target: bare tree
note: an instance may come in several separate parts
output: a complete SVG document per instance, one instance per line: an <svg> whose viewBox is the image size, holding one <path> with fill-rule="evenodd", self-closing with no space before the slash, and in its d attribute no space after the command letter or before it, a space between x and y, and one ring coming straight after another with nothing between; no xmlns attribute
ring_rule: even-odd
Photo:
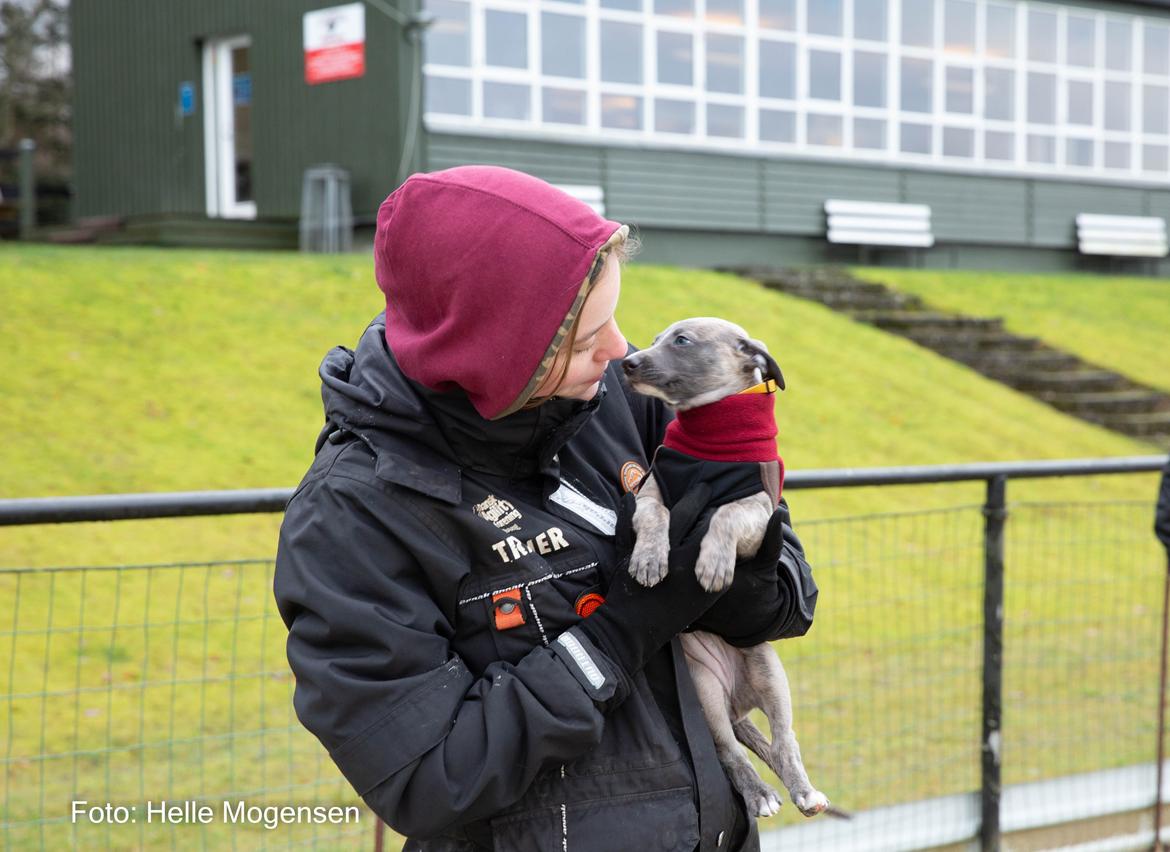
<svg viewBox="0 0 1170 852"><path fill-rule="evenodd" d="M0 0L0 148L11 148L22 138L32 138L37 144L37 171L40 179L53 182L66 182L70 176L72 83L69 57L68 0Z"/></svg>

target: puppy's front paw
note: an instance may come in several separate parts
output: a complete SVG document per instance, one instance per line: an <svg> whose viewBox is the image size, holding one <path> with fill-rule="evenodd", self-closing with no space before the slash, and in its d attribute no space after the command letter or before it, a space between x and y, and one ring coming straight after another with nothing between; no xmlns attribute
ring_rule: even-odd
<svg viewBox="0 0 1170 852"><path fill-rule="evenodd" d="M721 591L731 584L735 567L735 550L722 547L710 546L709 538L704 538L700 548L700 552L695 568L698 581L705 590L713 592Z"/></svg>
<svg viewBox="0 0 1170 852"><path fill-rule="evenodd" d="M745 796L745 802L749 816L754 818L769 817L773 816L779 812L782 805L782 799L776 791L766 785L761 783L759 787L748 792Z"/></svg>
<svg viewBox="0 0 1170 852"><path fill-rule="evenodd" d="M629 574L643 586L652 587L665 577L668 571L669 543L667 536L663 533L652 533L639 536L634 546L629 565Z"/></svg>
<svg viewBox="0 0 1170 852"><path fill-rule="evenodd" d="M829 801L824 794L815 789L794 798L794 803L804 816L811 817L816 815L826 810L829 806Z"/></svg>

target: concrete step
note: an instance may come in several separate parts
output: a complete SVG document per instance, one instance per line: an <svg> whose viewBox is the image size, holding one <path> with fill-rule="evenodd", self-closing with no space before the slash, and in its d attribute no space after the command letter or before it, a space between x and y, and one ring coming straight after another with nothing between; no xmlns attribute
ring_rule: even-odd
<svg viewBox="0 0 1170 852"><path fill-rule="evenodd" d="M1080 414L1138 414L1170 411L1170 396L1152 391L1140 389L1123 389L1125 390L1085 392L1041 392L1036 394L1038 398L1065 412Z"/></svg>
<svg viewBox="0 0 1170 852"><path fill-rule="evenodd" d="M1046 347L1027 350L960 350L954 354L955 359L981 372L989 372L998 369L1025 367L1040 370L1065 370L1081 368L1084 364L1077 356Z"/></svg>
<svg viewBox="0 0 1170 852"><path fill-rule="evenodd" d="M984 330L978 328L968 329L940 330L928 328L910 329L903 332L904 336L923 346L927 347L955 360L962 360L967 357L973 357L978 353L993 351L1003 353L1036 350L1044 345L1038 338L1019 336L1005 332Z"/></svg>
<svg viewBox="0 0 1170 852"><path fill-rule="evenodd" d="M877 312L884 311L917 310L925 308L923 302L916 296L892 293L880 293L869 291L856 291L843 288L791 288L771 287L768 289L777 289L789 295L818 302L836 310L846 312L869 311Z"/></svg>
<svg viewBox="0 0 1170 852"><path fill-rule="evenodd" d="M1146 413L1120 413L1093 415L1086 415L1084 419L1090 420L1106 427L1132 436L1143 437L1170 437L1170 410Z"/></svg>
<svg viewBox="0 0 1170 852"><path fill-rule="evenodd" d="M900 333L912 331L976 331L995 332L1002 331L1002 318L971 317L959 315L947 314L925 311L881 311L877 312L861 311L852 313L854 319L871 324L883 329Z"/></svg>
<svg viewBox="0 0 1170 852"><path fill-rule="evenodd" d="M1044 392L1068 393L1077 392L1102 392L1124 389L1129 383L1126 378L1110 371L1088 368L1073 370L1045 370L1007 369L994 371L986 374L990 377L1009 385L1015 389L1028 392L1038 396Z"/></svg>

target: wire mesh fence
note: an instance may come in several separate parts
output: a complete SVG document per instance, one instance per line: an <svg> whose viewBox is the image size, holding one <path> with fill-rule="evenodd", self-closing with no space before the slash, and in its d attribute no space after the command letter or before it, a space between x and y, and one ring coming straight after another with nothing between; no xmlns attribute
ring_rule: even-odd
<svg viewBox="0 0 1170 852"><path fill-rule="evenodd" d="M292 712L293 682L284 657L285 630L272 601L270 560L106 568L0 569L0 740L3 744L3 844L9 848L373 848L376 822ZM812 782L856 819L803 821L790 807L763 825L766 849L913 849L972 839L979 833L984 678L985 506L963 505L939 510L802 521L798 524L826 603L810 636L777 646L791 680L797 733ZM1150 535L1150 503L1109 502L1009 504L1004 557L1002 734L993 740L1003 767L1005 832L1084 817L1081 804L1111 798L1115 810L1153 807L1159 663L1165 557ZM318 816L265 827L265 807L335 808L333 822ZM72 814L77 802L126 807L127 824ZM161 801L193 804L171 822L156 811ZM215 810L205 823L190 814L200 803ZM388 834L385 847L398 850L402 840Z"/></svg>

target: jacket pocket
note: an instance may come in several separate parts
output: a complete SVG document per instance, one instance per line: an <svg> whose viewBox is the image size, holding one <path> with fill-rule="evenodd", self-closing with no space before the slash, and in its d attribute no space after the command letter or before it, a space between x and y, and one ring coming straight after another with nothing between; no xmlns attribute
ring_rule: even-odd
<svg viewBox="0 0 1170 852"><path fill-rule="evenodd" d="M546 852L565 848L571 852L614 852L618 850L637 850L641 852L692 852L699 844L698 816L689 786L652 792L603 798L502 817L492 821L494 852Z"/></svg>

